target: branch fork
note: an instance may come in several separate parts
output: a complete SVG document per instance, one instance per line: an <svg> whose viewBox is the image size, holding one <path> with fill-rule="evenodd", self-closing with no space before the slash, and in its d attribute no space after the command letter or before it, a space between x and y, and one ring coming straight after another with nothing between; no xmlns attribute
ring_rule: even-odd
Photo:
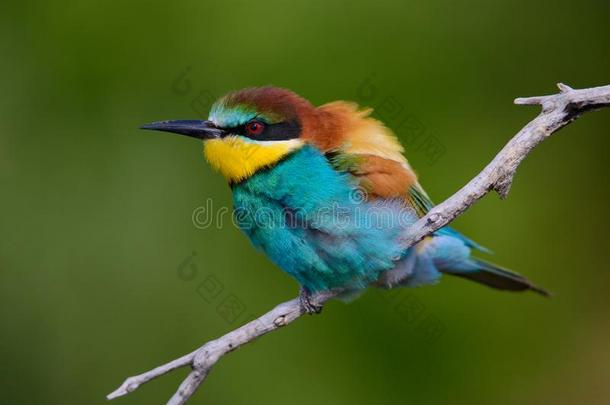
<svg viewBox="0 0 610 405"><path fill-rule="evenodd" d="M520 163L538 144L563 127L576 119L583 113L610 106L610 85L583 89L574 89L567 85L558 83L559 94L514 99L514 103L520 105L540 105L543 111L515 135L485 168L479 174L452 196L432 209L409 228L408 233L402 237L405 247L413 245L423 238L451 222L491 190L496 191L502 199L507 197L516 171ZM139 375L127 378L121 386L106 397L110 400L129 394L151 380L182 367L189 366L193 369L166 404L171 405L184 405L206 378L214 365L226 354L254 340L263 335L288 325L303 315L299 297L280 304L267 313L216 339L208 342L195 351ZM340 291L326 291L311 296L312 303L321 307L329 300L336 296Z"/></svg>

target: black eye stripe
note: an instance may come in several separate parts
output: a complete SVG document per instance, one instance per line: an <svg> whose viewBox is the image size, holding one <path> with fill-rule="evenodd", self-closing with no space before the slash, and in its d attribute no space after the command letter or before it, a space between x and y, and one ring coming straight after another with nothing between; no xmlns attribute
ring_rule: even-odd
<svg viewBox="0 0 610 405"><path fill-rule="evenodd" d="M300 124L296 121L288 121L272 124L261 123L265 126L261 134L257 135L250 135L246 129L246 125L230 128L223 128L229 134L237 134L254 140L263 141L273 141L288 140L297 138L300 136L301 130Z"/></svg>

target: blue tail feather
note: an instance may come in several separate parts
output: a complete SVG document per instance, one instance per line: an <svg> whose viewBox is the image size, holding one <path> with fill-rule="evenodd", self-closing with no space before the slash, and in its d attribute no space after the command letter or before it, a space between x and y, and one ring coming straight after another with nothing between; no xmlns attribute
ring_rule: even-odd
<svg viewBox="0 0 610 405"><path fill-rule="evenodd" d="M409 254L393 269L383 274L378 283L386 287L397 285L412 287L436 282L440 277L442 273L465 278L496 289L514 291L523 291L530 290L545 296L550 295L547 291L535 285L523 276L496 265L471 256L472 243L468 239L452 230L448 230L428 237L409 250Z"/></svg>
<svg viewBox="0 0 610 405"><path fill-rule="evenodd" d="M531 283L528 279L521 275L503 268L492 263L487 262L477 258L470 258L470 260L476 268L474 270L459 272L453 272L450 274L471 280L497 289L515 291L523 291L530 290L535 292L544 296L550 296L549 292Z"/></svg>

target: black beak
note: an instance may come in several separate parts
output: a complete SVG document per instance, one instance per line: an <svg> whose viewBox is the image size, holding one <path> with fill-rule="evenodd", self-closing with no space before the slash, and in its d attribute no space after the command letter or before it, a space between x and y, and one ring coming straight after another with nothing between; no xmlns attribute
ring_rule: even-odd
<svg viewBox="0 0 610 405"><path fill-rule="evenodd" d="M211 121L193 120L171 120L167 121L162 121L144 125L140 127L140 129L153 130L176 133L204 140L209 139L219 138L223 136L224 132L223 130L216 127Z"/></svg>

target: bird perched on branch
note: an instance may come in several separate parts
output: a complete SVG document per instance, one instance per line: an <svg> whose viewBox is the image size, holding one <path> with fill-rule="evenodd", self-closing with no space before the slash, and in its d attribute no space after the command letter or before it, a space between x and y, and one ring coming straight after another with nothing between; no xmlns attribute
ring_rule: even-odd
<svg viewBox="0 0 610 405"><path fill-rule="evenodd" d="M246 88L228 94L213 104L208 120L174 120L151 123L141 128L177 133L203 140L204 154L209 163L227 179L233 192L235 219L255 246L263 251L273 262L300 282L302 310L311 313L320 310L310 299L312 293L339 288L345 298L353 296L370 285L386 288L411 287L435 283L445 274L462 277L497 289L516 291L530 290L544 295L548 294L520 275L472 256L471 250L486 251L483 247L449 227L443 228L409 248L400 241L410 225L434 206L403 154L403 149L394 134L379 121L370 116L371 109L360 109L356 104L339 101L317 107L289 90L273 87Z"/></svg>

